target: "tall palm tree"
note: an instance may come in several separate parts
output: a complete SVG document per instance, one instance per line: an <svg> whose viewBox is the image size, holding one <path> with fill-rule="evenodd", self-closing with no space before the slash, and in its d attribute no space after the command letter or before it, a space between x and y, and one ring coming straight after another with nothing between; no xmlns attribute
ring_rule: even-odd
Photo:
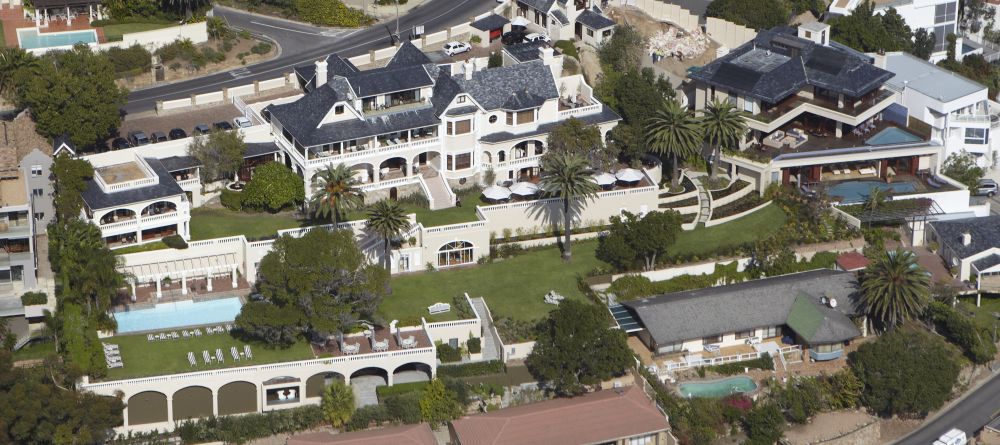
<svg viewBox="0 0 1000 445"><path fill-rule="evenodd" d="M662 102L661 107L646 121L646 140L650 150L662 156L668 154L672 161L671 178L672 189L676 189L680 182L680 174L677 160L697 153L702 140L702 130L699 120L692 111L684 108L675 100L670 99Z"/></svg>
<svg viewBox="0 0 1000 445"><path fill-rule="evenodd" d="M343 164L339 164L335 167L328 167L316 175L323 182L322 187L316 190L313 195L311 204L317 218L329 216L332 223L337 224L347 211L359 208L363 205L364 193L360 188L360 183L352 174L349 168Z"/></svg>
<svg viewBox="0 0 1000 445"><path fill-rule="evenodd" d="M888 194L886 190L879 187L873 187L870 188L863 205L866 210L874 211L881 207L888 200Z"/></svg>
<svg viewBox="0 0 1000 445"><path fill-rule="evenodd" d="M570 246L571 238L572 202L577 199L586 199L595 197L599 186L592 180L593 173L586 158L578 154L551 152L542 158L542 169L544 173L541 182L542 188L551 193L558 193L563 201L563 209L564 223L563 227L564 239L562 257L565 261L571 261L571 250Z"/></svg>
<svg viewBox="0 0 1000 445"><path fill-rule="evenodd" d="M383 238L385 253L384 257L385 263L384 265L387 271L391 270L391 262L392 240L400 236L411 224L401 206L396 202L384 199L372 205L368 210L367 228Z"/></svg>
<svg viewBox="0 0 1000 445"><path fill-rule="evenodd" d="M747 124L737 109L731 103L714 100L706 107L701 123L705 140L712 148L712 158L710 164L710 178L714 179L716 175L716 164L720 158L722 149L734 148L740 141L747 131Z"/></svg>
<svg viewBox="0 0 1000 445"><path fill-rule="evenodd" d="M927 304L930 296L930 276L917 262L917 257L913 252L897 249L875 258L864 271L861 277L861 293L859 303L872 323L883 330L890 329L918 315Z"/></svg>
<svg viewBox="0 0 1000 445"><path fill-rule="evenodd" d="M16 87L16 79L24 68L31 70L38 68L38 58L22 49L11 47L0 48L0 93L6 98L12 98Z"/></svg>

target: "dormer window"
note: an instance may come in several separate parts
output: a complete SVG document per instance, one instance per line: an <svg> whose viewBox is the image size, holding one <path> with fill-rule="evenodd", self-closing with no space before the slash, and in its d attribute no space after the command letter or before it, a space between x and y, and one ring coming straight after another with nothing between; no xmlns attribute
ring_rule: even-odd
<svg viewBox="0 0 1000 445"><path fill-rule="evenodd" d="M506 112L506 121L508 126L511 126L524 124L531 123L535 121L535 109L530 109L514 112L510 111Z"/></svg>
<svg viewBox="0 0 1000 445"><path fill-rule="evenodd" d="M344 110L344 105L340 104L337 104L334 109L334 113L337 115L343 114Z"/></svg>
<svg viewBox="0 0 1000 445"><path fill-rule="evenodd" d="M456 102L460 104L466 102L466 96L462 95L460 95L459 97L458 95Z"/></svg>

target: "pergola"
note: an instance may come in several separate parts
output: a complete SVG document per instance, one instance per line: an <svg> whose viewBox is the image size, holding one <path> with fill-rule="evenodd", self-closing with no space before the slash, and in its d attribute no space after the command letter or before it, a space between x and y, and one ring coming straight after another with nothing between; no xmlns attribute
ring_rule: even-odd
<svg viewBox="0 0 1000 445"><path fill-rule="evenodd" d="M854 215L864 224L880 223L905 222L911 225L922 224L935 215L944 214L943 210L939 207L935 201L929 198L915 198L890 201L874 209L865 209L859 214Z"/></svg>
<svg viewBox="0 0 1000 445"><path fill-rule="evenodd" d="M136 283L156 281L156 299L162 298L162 281L166 278L173 280L180 278L182 285L182 295L188 295L187 278L203 277L207 278L207 288L209 292L213 291L211 277L221 275L231 275L231 282L234 289L238 286L237 277L240 262L235 254L227 254L213 255L179 260L175 260L143 264L139 265L126 266L121 270L129 277L132 301L136 301Z"/></svg>
<svg viewBox="0 0 1000 445"><path fill-rule="evenodd" d="M51 10L57 11L64 10L67 25L72 25L74 15L71 8L82 8L86 6L88 10L88 16L91 21L104 19L104 12L101 4L101 0L36 0L31 3L34 9L34 19L36 26L48 26L50 17L48 12Z"/></svg>

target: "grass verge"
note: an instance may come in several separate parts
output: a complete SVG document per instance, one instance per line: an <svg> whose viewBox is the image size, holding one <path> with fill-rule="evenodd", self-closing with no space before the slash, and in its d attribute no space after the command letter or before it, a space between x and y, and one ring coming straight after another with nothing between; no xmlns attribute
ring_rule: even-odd
<svg viewBox="0 0 1000 445"><path fill-rule="evenodd" d="M103 29L105 38L108 42L119 41L123 40L123 34L148 31L176 26L176 23L122 23L103 26Z"/></svg>

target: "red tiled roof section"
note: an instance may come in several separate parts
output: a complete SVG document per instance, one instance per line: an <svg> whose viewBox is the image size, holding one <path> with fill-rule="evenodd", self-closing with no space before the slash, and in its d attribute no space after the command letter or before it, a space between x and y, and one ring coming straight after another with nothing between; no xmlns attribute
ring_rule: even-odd
<svg viewBox="0 0 1000 445"><path fill-rule="evenodd" d="M626 388L601 391L567 399L558 399L495 411L487 414L460 419L452 422L454 430L461 445L505 445L509 444L528 445L595 444L640 435L650 434L667 430L669 426L667 419L639 387L631 386Z"/></svg>
<svg viewBox="0 0 1000 445"><path fill-rule="evenodd" d="M312 433L293 436L287 440L287 445L325 445L329 444L344 445L439 445L428 424L422 423L420 424L340 434L322 433Z"/></svg>
<svg viewBox="0 0 1000 445"><path fill-rule="evenodd" d="M865 268L871 261L859 252L849 252L839 255L836 259L836 263L840 269L847 271L852 271Z"/></svg>

